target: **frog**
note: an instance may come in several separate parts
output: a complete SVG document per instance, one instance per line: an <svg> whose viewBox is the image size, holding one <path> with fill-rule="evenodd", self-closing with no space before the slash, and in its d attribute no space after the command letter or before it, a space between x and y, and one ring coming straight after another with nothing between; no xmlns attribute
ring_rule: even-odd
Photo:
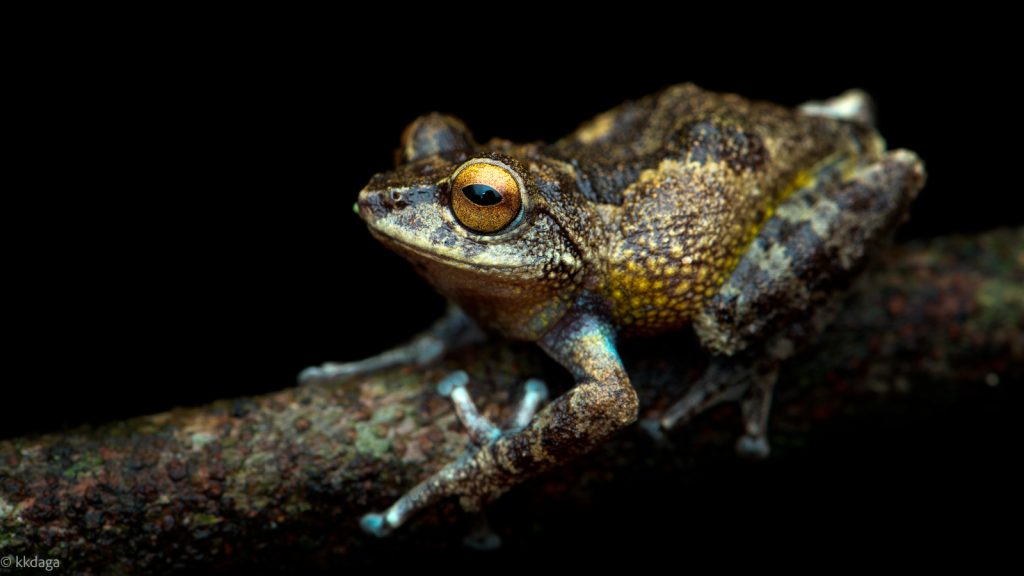
<svg viewBox="0 0 1024 576"><path fill-rule="evenodd" d="M872 99L860 89L793 107L678 84L603 112L554 143L518 143L496 138L480 145L461 119L437 112L418 117L402 132L394 170L376 174L359 193L355 209L373 237L408 260L450 303L444 318L408 343L365 360L309 367L299 377L304 384L336 380L404 364L428 366L455 348L473 344L489 333L535 343L573 376L574 386L549 402L545 382L528 380L511 423L502 428L477 411L465 371L450 373L436 387L450 400L471 441L466 454L416 485L384 511L366 513L359 524L372 535L385 536L437 501L455 496L466 511L478 512L513 486L589 452L638 420L639 400L617 348L622 340L690 329L710 356L705 370L673 406L642 424L653 432L667 433L722 402L738 402L743 423L735 448L742 457L765 458L770 452L767 436L769 409L781 366L825 329L847 291L904 220L926 177L922 160L906 149L889 150L874 124Z"/></svg>

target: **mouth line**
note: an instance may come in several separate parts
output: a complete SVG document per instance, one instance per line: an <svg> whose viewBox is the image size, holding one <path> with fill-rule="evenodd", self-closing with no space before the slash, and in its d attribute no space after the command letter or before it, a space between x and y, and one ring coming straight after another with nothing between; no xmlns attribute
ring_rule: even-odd
<svg viewBox="0 0 1024 576"><path fill-rule="evenodd" d="M390 243L429 259L450 264L456 265L461 268L474 269L481 268L511 270L527 268L525 265L512 265L502 264L480 263L459 259L443 254L432 252L422 247L398 239L370 227L371 234L384 243Z"/></svg>

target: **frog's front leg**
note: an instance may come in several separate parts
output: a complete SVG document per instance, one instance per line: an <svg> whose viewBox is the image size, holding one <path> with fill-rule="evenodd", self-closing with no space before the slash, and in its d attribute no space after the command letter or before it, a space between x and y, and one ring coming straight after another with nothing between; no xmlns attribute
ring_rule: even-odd
<svg viewBox="0 0 1024 576"><path fill-rule="evenodd" d="M451 399L454 405L457 416L474 443L478 445L485 445L501 436L503 432L487 418L479 413L466 386L469 379L465 371L457 371L446 377L437 387L439 393ZM516 412L511 429L518 430L526 427L541 404L547 398L548 392L546 385L538 379L531 379L526 382L524 395Z"/></svg>
<svg viewBox="0 0 1024 576"><path fill-rule="evenodd" d="M356 361L344 363L325 363L319 366L311 366L299 373L298 380L300 384L308 384L335 381L404 364L428 365L452 349L481 340L483 335L477 326L456 306L449 304L444 316L428 329L404 344L371 357Z"/></svg>
<svg viewBox="0 0 1024 576"><path fill-rule="evenodd" d="M458 373L440 390L452 395L462 419L479 445L411 490L385 511L364 516L361 526L370 533L383 536L402 524L413 514L445 497L457 496L465 509L474 511L524 480L589 451L615 432L635 421L638 408L637 396L630 383L614 345L614 334L608 325L596 317L584 316L563 320L539 343L549 354L571 371L576 380L576 386L546 406L531 419L529 405L539 403L539 398L531 399L529 389L515 423L525 426L498 433L489 422L481 422L467 394L458 393L466 381Z"/></svg>
<svg viewBox="0 0 1024 576"><path fill-rule="evenodd" d="M736 446L742 455L767 456L768 444L765 435L768 411L779 365L819 334L833 317L837 297L849 286L906 215L909 205L923 184L924 174L920 160L911 152L899 150L885 154L881 159L858 169L852 176L844 179L840 171L823 170L811 185L792 194L765 225L724 285L696 318L694 326L703 344L714 352L710 370L692 386L685 397L662 416L660 424L669 429L721 401L741 399L746 433Z"/></svg>

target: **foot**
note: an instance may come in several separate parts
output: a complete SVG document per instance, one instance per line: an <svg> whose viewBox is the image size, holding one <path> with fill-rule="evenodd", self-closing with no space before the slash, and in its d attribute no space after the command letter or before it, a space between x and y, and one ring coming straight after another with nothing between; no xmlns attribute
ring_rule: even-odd
<svg viewBox="0 0 1024 576"><path fill-rule="evenodd" d="M660 418L661 427L665 430L671 430L676 427L687 423L700 414L722 403L739 401L750 386L749 372L744 367L729 363L712 363L705 372L687 391L684 397L670 407Z"/></svg>
<svg viewBox="0 0 1024 576"><path fill-rule="evenodd" d="M777 365L756 366L734 361L713 362L702 377L689 389L684 397L665 412L658 421L649 420L641 426L658 442L664 441L663 431L672 429L688 422L698 415L721 403L728 402L740 402L745 434L737 441L735 448L738 455L746 459L761 460L769 457L770 447L765 434L773 389L777 375Z"/></svg>
<svg viewBox="0 0 1024 576"><path fill-rule="evenodd" d="M525 390L510 427L504 431L492 423L487 417L480 414L466 387L470 378L464 371L456 371L445 377L437 386L438 393L451 399L459 419L466 428L471 439L478 446L485 446L493 443L503 436L521 430L527 426L543 402L548 396L548 389L542 381L535 379L526 381ZM442 472L414 488L383 513L370 513L363 516L359 524L367 533L380 537L385 536L405 521L412 512L422 506L422 502L434 497L456 468L449 466ZM500 541L495 535L489 536L482 533L475 539L472 533L465 542L485 549L489 543L495 547Z"/></svg>

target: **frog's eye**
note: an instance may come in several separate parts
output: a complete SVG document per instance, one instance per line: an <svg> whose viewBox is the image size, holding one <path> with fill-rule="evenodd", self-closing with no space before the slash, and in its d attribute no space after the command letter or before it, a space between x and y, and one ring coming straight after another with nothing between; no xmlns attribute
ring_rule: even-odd
<svg viewBox="0 0 1024 576"><path fill-rule="evenodd" d="M509 169L504 166L486 161L478 161L463 165L452 178L451 197L452 209L459 222L471 230L480 233L491 233L499 231L506 227L516 219L520 212L522 205L520 185Z"/></svg>

